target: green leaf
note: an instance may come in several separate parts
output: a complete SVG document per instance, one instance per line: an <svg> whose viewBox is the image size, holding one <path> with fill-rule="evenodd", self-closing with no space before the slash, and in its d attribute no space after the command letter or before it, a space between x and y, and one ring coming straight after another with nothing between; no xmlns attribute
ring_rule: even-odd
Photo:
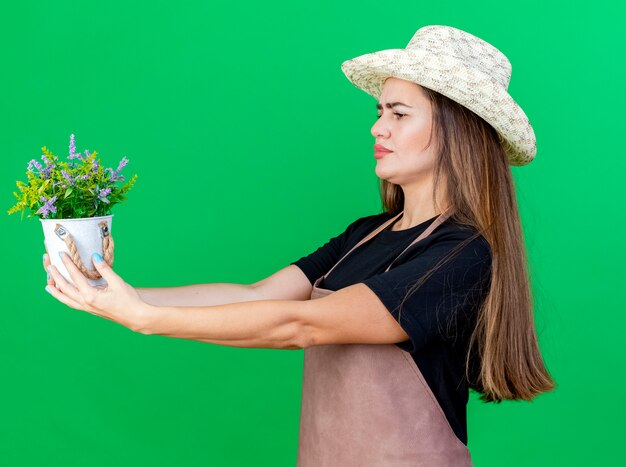
<svg viewBox="0 0 626 467"><path fill-rule="evenodd" d="M69 187L66 191L64 197L65 199L69 197L72 193L73 191L73 187Z"/></svg>

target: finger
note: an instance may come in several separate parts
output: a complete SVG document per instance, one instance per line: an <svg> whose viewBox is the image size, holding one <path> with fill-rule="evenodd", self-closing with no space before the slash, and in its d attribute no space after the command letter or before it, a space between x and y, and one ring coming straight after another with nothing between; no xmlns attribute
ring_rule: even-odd
<svg viewBox="0 0 626 467"><path fill-rule="evenodd" d="M84 308L78 303L63 293L55 287L48 284L45 288L46 291L54 297L63 303L72 308L80 310L84 310Z"/></svg>
<svg viewBox="0 0 626 467"><path fill-rule="evenodd" d="M83 302L81 295L79 291L75 286L71 284L65 279L54 265L48 266L48 271L50 274L56 285L56 288L71 299L77 303Z"/></svg>
<svg viewBox="0 0 626 467"><path fill-rule="evenodd" d="M46 292L47 292L54 297L71 308L87 312L95 316L101 317L106 319L110 321L116 322L116 321L108 317L97 313L90 308L77 302L66 295L61 291L55 287L49 285L45 287Z"/></svg>
<svg viewBox="0 0 626 467"><path fill-rule="evenodd" d="M47 275L47 285L52 285L54 287L55 283L50 274L48 271L48 267L51 263L49 257L50 256L46 253L44 254L43 255L43 265Z"/></svg>
<svg viewBox="0 0 626 467"><path fill-rule="evenodd" d="M61 259L77 289L81 292L86 292L90 287L87 279L84 275L78 268L70 257L64 252L59 252Z"/></svg>
<svg viewBox="0 0 626 467"><path fill-rule="evenodd" d="M108 284L113 284L111 283L119 284L123 281L120 276L116 274L108 263L103 260L102 256L98 253L93 253L91 259L92 257L92 262L102 277L106 280Z"/></svg>

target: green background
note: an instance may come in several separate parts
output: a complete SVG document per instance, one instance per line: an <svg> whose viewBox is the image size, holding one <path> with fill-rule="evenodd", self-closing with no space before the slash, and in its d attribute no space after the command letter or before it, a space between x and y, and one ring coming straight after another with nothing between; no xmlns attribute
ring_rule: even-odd
<svg viewBox="0 0 626 467"><path fill-rule="evenodd" d="M0 359L0 464L10 466L286 466L295 465L303 351L231 348L186 340L137 334L115 323L61 305L44 291L43 236L38 220L7 216L15 183L44 144L57 155L66 156L70 133L75 133L78 150L95 150L113 167L124 154L131 160L124 173L140 175L125 204L115 207L116 271L134 287L157 287L213 282L252 283L313 251L357 218L381 211L370 130L375 120L375 100L349 83L339 68L344 60L376 50L405 47L417 28L430 24L451 25L468 31L499 47L514 64L509 91L526 112L536 132L539 152L530 166L513 168L534 287L537 326L546 362L559 387L533 401L484 405L473 394L468 410L469 446L476 466L622 465L625 406L624 338L626 290L624 234L626 219L621 186L626 167L623 143L625 11L618 1L426 2L319 1L314 3L214 2L83 1L13 2L0 15L2 111L0 115L0 241L4 248L1 277Z"/></svg>

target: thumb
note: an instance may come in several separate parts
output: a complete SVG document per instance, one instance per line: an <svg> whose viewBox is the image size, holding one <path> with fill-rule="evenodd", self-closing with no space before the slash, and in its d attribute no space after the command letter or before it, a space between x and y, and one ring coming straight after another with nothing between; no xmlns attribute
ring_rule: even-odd
<svg viewBox="0 0 626 467"><path fill-rule="evenodd" d="M113 270L109 264L103 260L102 256L98 253L92 253L92 261L97 270L100 274L107 282L107 283L118 282L120 278Z"/></svg>

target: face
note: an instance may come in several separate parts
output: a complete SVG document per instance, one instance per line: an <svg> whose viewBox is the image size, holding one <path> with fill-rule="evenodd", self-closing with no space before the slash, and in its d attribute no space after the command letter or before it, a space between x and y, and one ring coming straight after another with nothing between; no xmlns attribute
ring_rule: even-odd
<svg viewBox="0 0 626 467"><path fill-rule="evenodd" d="M431 181L436 154L435 137L430 147L426 147L429 141L432 125L432 113L430 101L422 92L420 86L414 83L393 77L389 77L385 82L377 107L378 118L372 127L371 131L376 143L391 151L381 155L377 154L376 173L379 178L404 187ZM395 103L402 103L392 107L387 107Z"/></svg>

